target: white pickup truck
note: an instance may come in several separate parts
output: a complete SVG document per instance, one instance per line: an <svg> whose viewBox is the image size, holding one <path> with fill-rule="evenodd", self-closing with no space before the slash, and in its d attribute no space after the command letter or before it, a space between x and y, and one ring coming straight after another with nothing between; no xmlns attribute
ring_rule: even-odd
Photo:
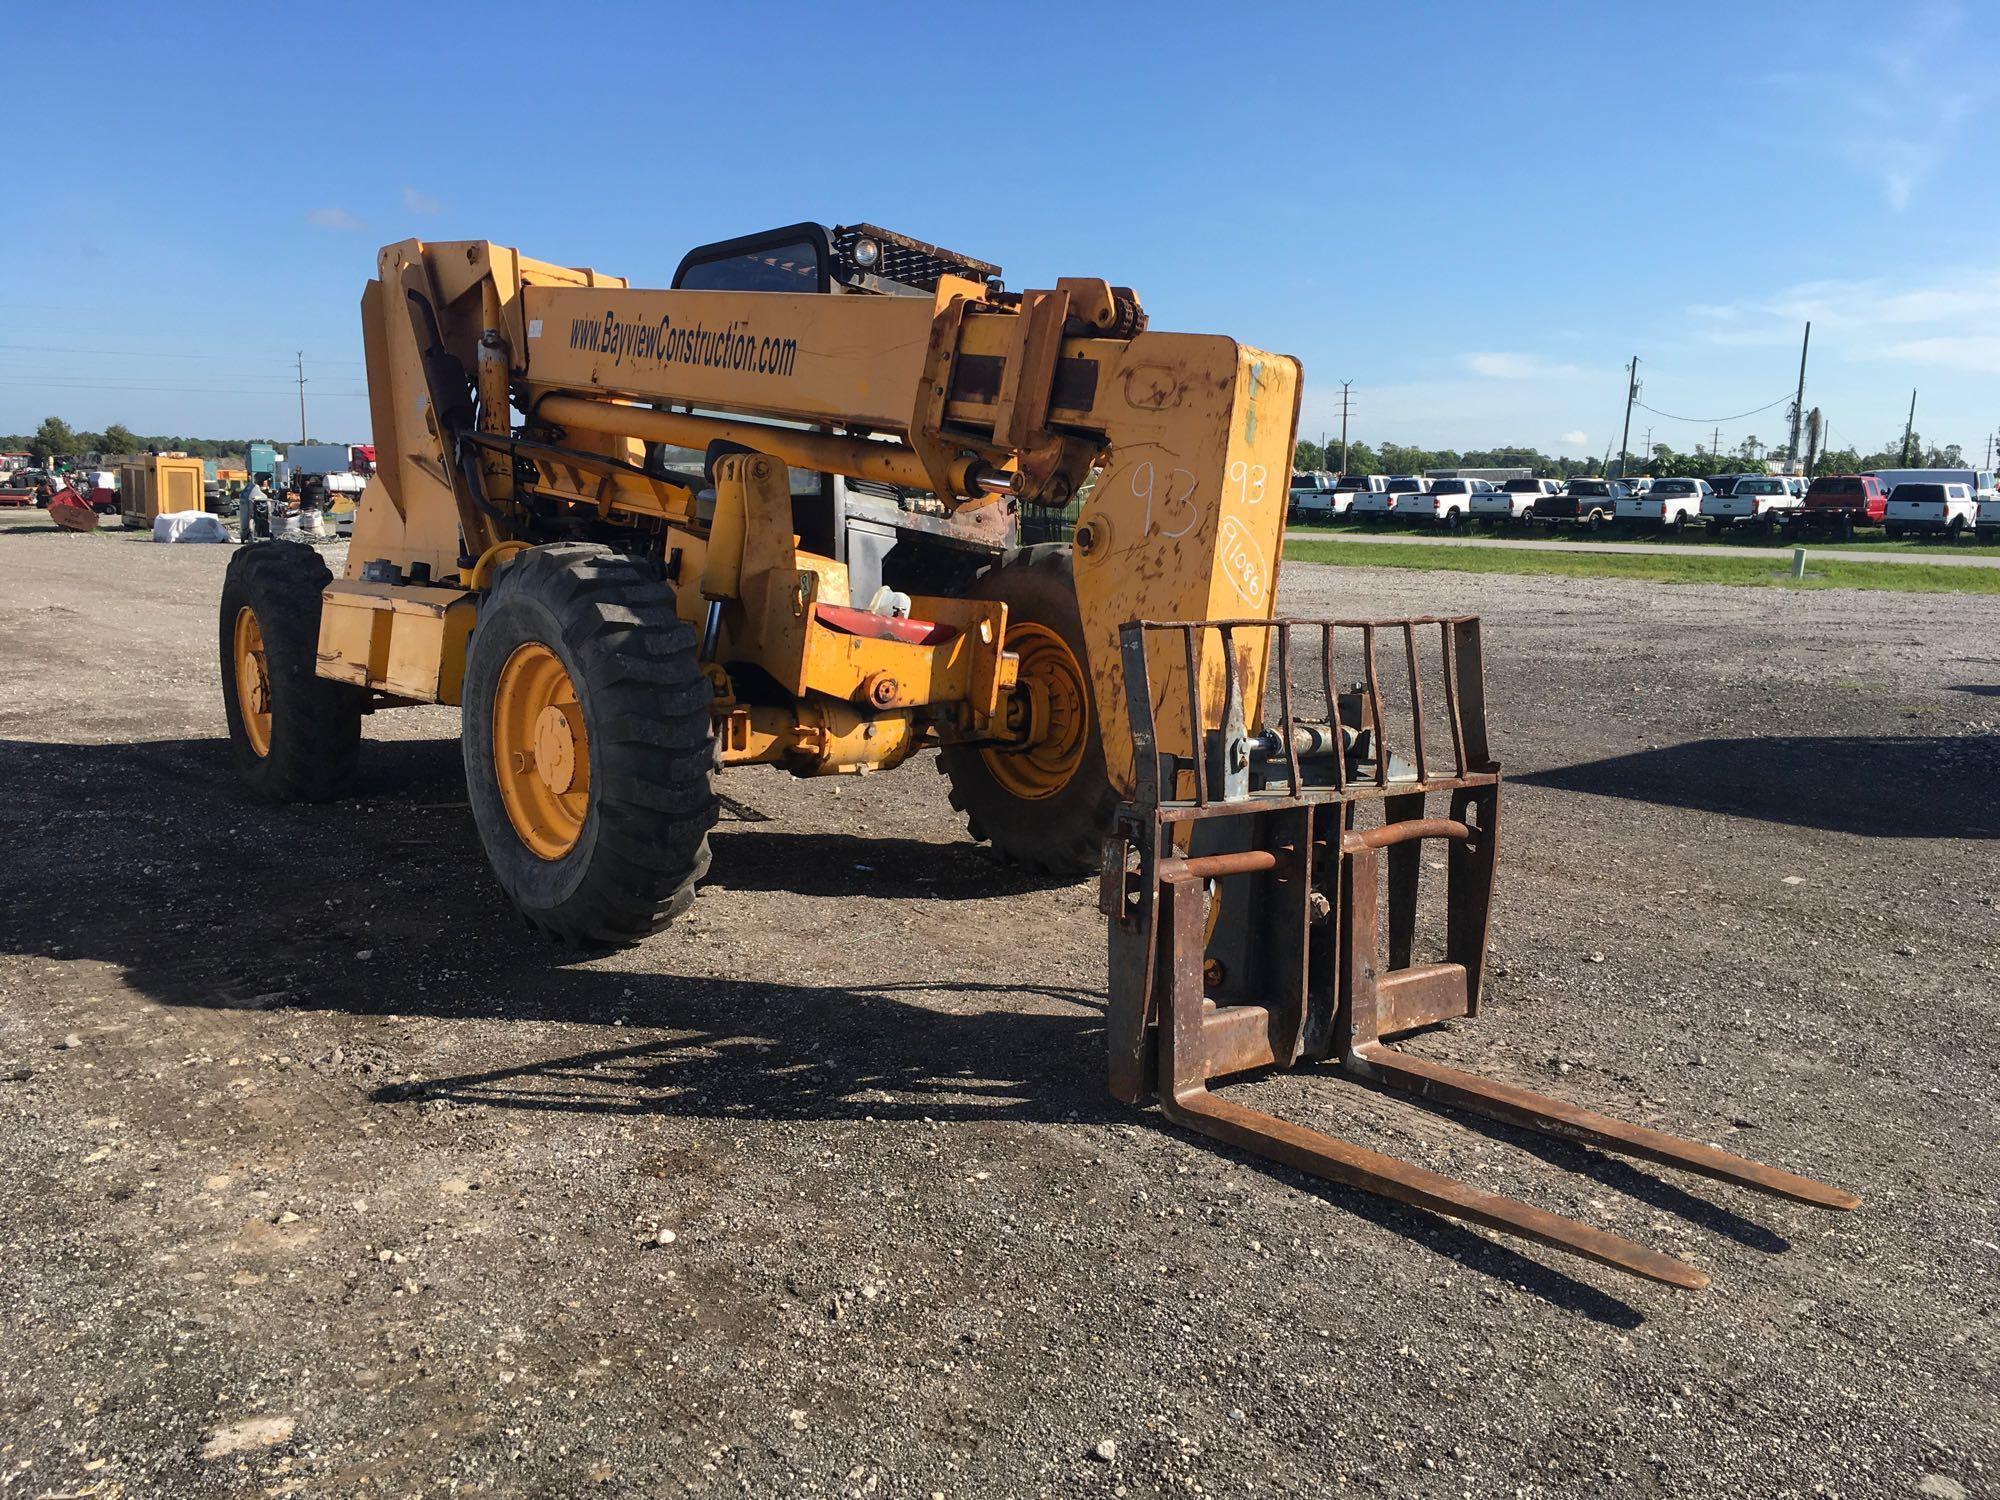
<svg viewBox="0 0 2000 1500"><path fill-rule="evenodd" d="M1475 493L1471 499L1470 512L1471 518L1496 524L1525 523L1529 518L1538 499L1559 494L1561 487L1560 481L1550 478L1509 479L1485 493Z"/></svg>
<svg viewBox="0 0 2000 1500"><path fill-rule="evenodd" d="M1884 522L1885 534L1892 539L1908 533L1941 534L1956 538L1978 527L1980 506L1970 485L1962 482L1919 481L1899 483L1888 493Z"/></svg>
<svg viewBox="0 0 2000 1500"><path fill-rule="evenodd" d="M1400 520L1429 521L1445 529L1458 530L1471 517L1473 505L1478 498L1493 495L1495 487L1490 481L1474 478L1442 478L1428 481L1429 490L1399 496L1394 513Z"/></svg>
<svg viewBox="0 0 2000 1500"><path fill-rule="evenodd" d="M1652 480L1645 492L1621 497L1616 502L1615 517L1618 521L1648 523L1678 532L1690 521L1702 517L1705 502L1713 493L1705 479L1676 477Z"/></svg>
<svg viewBox="0 0 2000 1500"><path fill-rule="evenodd" d="M1288 519L1293 521L1312 520L1325 521L1337 513L1333 476L1322 471L1293 472L1290 483L1288 501Z"/></svg>
<svg viewBox="0 0 2000 1500"><path fill-rule="evenodd" d="M1351 514L1358 519L1377 521L1403 513L1399 506L1405 498L1420 496L1427 493L1433 481L1419 476L1389 475L1380 490L1356 492L1351 508Z"/></svg>
<svg viewBox="0 0 2000 1500"><path fill-rule="evenodd" d="M1702 500L1701 509L1709 534L1720 534L1735 525L1759 525L1768 535L1780 522L1802 509L1802 494L1794 479L1787 476L1724 476L1732 480L1726 488L1717 488Z"/></svg>
<svg viewBox="0 0 2000 1500"><path fill-rule="evenodd" d="M1385 476L1374 474L1342 474L1335 480L1332 496L1332 512L1335 517L1351 515L1360 496L1385 493L1388 481Z"/></svg>

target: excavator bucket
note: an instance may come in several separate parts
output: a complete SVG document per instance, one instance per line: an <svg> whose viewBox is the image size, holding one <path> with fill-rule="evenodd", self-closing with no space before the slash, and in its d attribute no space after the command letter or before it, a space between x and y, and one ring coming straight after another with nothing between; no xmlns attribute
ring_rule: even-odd
<svg viewBox="0 0 2000 1500"><path fill-rule="evenodd" d="M1222 1097L1211 1085L1238 1074L1308 1065L1518 1126L1824 1208L1853 1209L1860 1199L1838 1188L1426 1059L1393 1045L1398 1037L1479 1012L1499 836L1501 771L1488 746L1479 621L1475 618L1133 622L1121 630L1122 666L1136 755L1134 796L1121 807L1106 851L1099 902L1110 923L1109 1043L1111 1092L1130 1103L1154 1099L1175 1123L1303 1172L1539 1243L1655 1281L1694 1290L1709 1282L1702 1270L1607 1232L1471 1186ZM1444 847L1443 933L1417 961L1424 845ZM1167 661L1188 698L1167 714L1154 688ZM1156 726L1167 721L1203 726L1192 742L1162 746ZM1384 738L1389 723L1408 726L1407 761ZM1261 681L1269 657L1267 701L1246 702L1241 684ZM1298 712L1308 695L1324 703L1323 719Z"/></svg>

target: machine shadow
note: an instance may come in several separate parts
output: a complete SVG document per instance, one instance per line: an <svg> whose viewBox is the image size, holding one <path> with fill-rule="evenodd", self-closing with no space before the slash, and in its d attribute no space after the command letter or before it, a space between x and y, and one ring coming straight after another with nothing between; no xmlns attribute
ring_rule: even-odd
<svg viewBox="0 0 2000 1500"><path fill-rule="evenodd" d="M456 739L370 739L352 796L337 805L271 807L238 790L226 741L191 738L138 743L56 744L0 739L0 784L12 788L15 843L0 882L0 952L114 965L135 990L187 1019L201 1045L236 1046L239 1012L331 1012L600 1028L592 1044L524 1031L504 1064L432 1077L401 1078L368 1096L388 1108L439 1100L524 1112L669 1113L724 1120L909 1120L1113 1123L1146 1119L1109 1098L1102 1080L1102 995L1077 988L945 981L823 986L600 968L511 921L491 881L466 809ZM968 848L769 830L726 816L716 835L715 884L734 889L970 898L1032 888L1036 881L967 857ZM1550 1266L1443 1219L1240 1155L1245 1168L1283 1175L1337 1207L1551 1304L1623 1327L1640 1319L1627 1304ZM1045 1002L1028 1014L999 1002L1026 992ZM1231 1151L1158 1123L1193 1149Z"/></svg>
<svg viewBox="0 0 2000 1500"><path fill-rule="evenodd" d="M707 885L726 890L829 896L863 896L902 900L964 900L1016 895L1075 883L1002 864L985 846L966 843L945 844L834 833L806 833L756 829L756 825L730 821L727 810L710 839L715 862Z"/></svg>
<svg viewBox="0 0 2000 1500"><path fill-rule="evenodd" d="M1954 736L1770 737L1702 740L1515 776L1513 783L1679 807L1867 837L2000 839L2000 737Z"/></svg>
<svg viewBox="0 0 2000 1500"><path fill-rule="evenodd" d="M772 984L677 976L570 972L552 988L531 983L527 1009L534 1019L606 1027L601 1045L455 1074L402 1079L374 1090L370 1098L385 1104L441 1102L525 1111L744 1120L813 1120L1109 1122L1121 1112L1082 1070L1045 1067L1050 1058L1087 1054L1103 1031L1097 996L1077 989L1029 989L1064 1007L1056 1014L972 1009L981 995L1014 996L1024 991L1005 984L887 985L875 988ZM477 1011L486 1018L527 1019L513 1003ZM452 1018L469 1012L446 1004L429 1013Z"/></svg>

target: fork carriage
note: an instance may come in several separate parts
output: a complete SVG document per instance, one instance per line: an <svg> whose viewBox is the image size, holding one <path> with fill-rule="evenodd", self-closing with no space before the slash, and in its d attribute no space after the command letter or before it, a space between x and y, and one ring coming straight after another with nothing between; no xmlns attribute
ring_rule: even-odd
<svg viewBox="0 0 2000 1500"><path fill-rule="evenodd" d="M1614 1235L1444 1177L1218 1096L1211 1082L1268 1068L1327 1062L1337 1073L1554 1135L1824 1208L1854 1208L1860 1199L1838 1188L1424 1059L1390 1044L1405 1033L1479 1011L1498 848L1501 774L1488 742L1479 623L1473 616L1394 620L1291 619L1128 623L1120 634L1127 702L1137 754L1135 795L1120 806L1105 853L1099 900L1110 927L1110 1091L1129 1103L1156 1098L1169 1119L1221 1141L1334 1181L1526 1238L1641 1276L1690 1289L1708 1284L1702 1270ZM1420 882L1425 844L1446 846L1445 918L1441 961L1416 961ZM1384 636L1394 642L1410 733L1407 763L1384 739L1392 713L1380 657ZM1292 647L1303 637L1314 644L1324 721L1299 716ZM1186 702L1155 698L1149 669L1165 658L1185 666ZM1265 655L1273 655L1275 726L1243 690L1262 681ZM1442 667L1442 721L1427 714L1423 663L1432 654ZM1198 693L1221 676L1221 723L1205 725ZM1342 660L1362 674L1353 688L1338 687Z"/></svg>

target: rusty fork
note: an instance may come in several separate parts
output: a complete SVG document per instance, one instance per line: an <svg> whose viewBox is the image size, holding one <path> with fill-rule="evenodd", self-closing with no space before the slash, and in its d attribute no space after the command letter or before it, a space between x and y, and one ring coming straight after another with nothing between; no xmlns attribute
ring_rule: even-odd
<svg viewBox="0 0 2000 1500"><path fill-rule="evenodd" d="M1488 750L1478 620L1461 619L1139 622L1125 627L1121 646L1138 758L1136 798L1123 805L1107 851L1100 900L1111 928L1110 1071L1113 1094L1135 1103L1156 1096L1166 1117L1215 1139L1317 1176L1552 1247L1629 1273L1688 1289L1708 1284L1704 1271L1619 1236L1477 1188L1218 1096L1213 1081L1262 1069L1330 1060L1344 1075L1590 1146L1664 1164L1813 1206L1849 1210L1860 1200L1842 1189L1403 1052L1390 1039L1479 1009L1498 846L1500 773ZM1187 664L1187 724L1202 726L1180 754L1159 747L1147 661L1147 637L1178 633L1174 656ZM1277 649L1277 726L1253 730L1239 690L1239 633L1260 631ZM1442 961L1414 961L1422 845L1444 843L1448 884ZM1376 648L1381 635L1401 638L1415 764L1404 763L1383 742L1389 708ZM1296 716L1289 645L1299 630L1318 630L1328 719L1308 722ZM1451 770L1441 769L1442 746L1426 736L1419 634L1438 630ZM1206 724L1197 693L1204 651L1220 655L1221 723ZM1335 640L1358 636L1363 677L1350 693L1336 689ZM1358 827L1357 810L1379 805L1383 821Z"/></svg>

